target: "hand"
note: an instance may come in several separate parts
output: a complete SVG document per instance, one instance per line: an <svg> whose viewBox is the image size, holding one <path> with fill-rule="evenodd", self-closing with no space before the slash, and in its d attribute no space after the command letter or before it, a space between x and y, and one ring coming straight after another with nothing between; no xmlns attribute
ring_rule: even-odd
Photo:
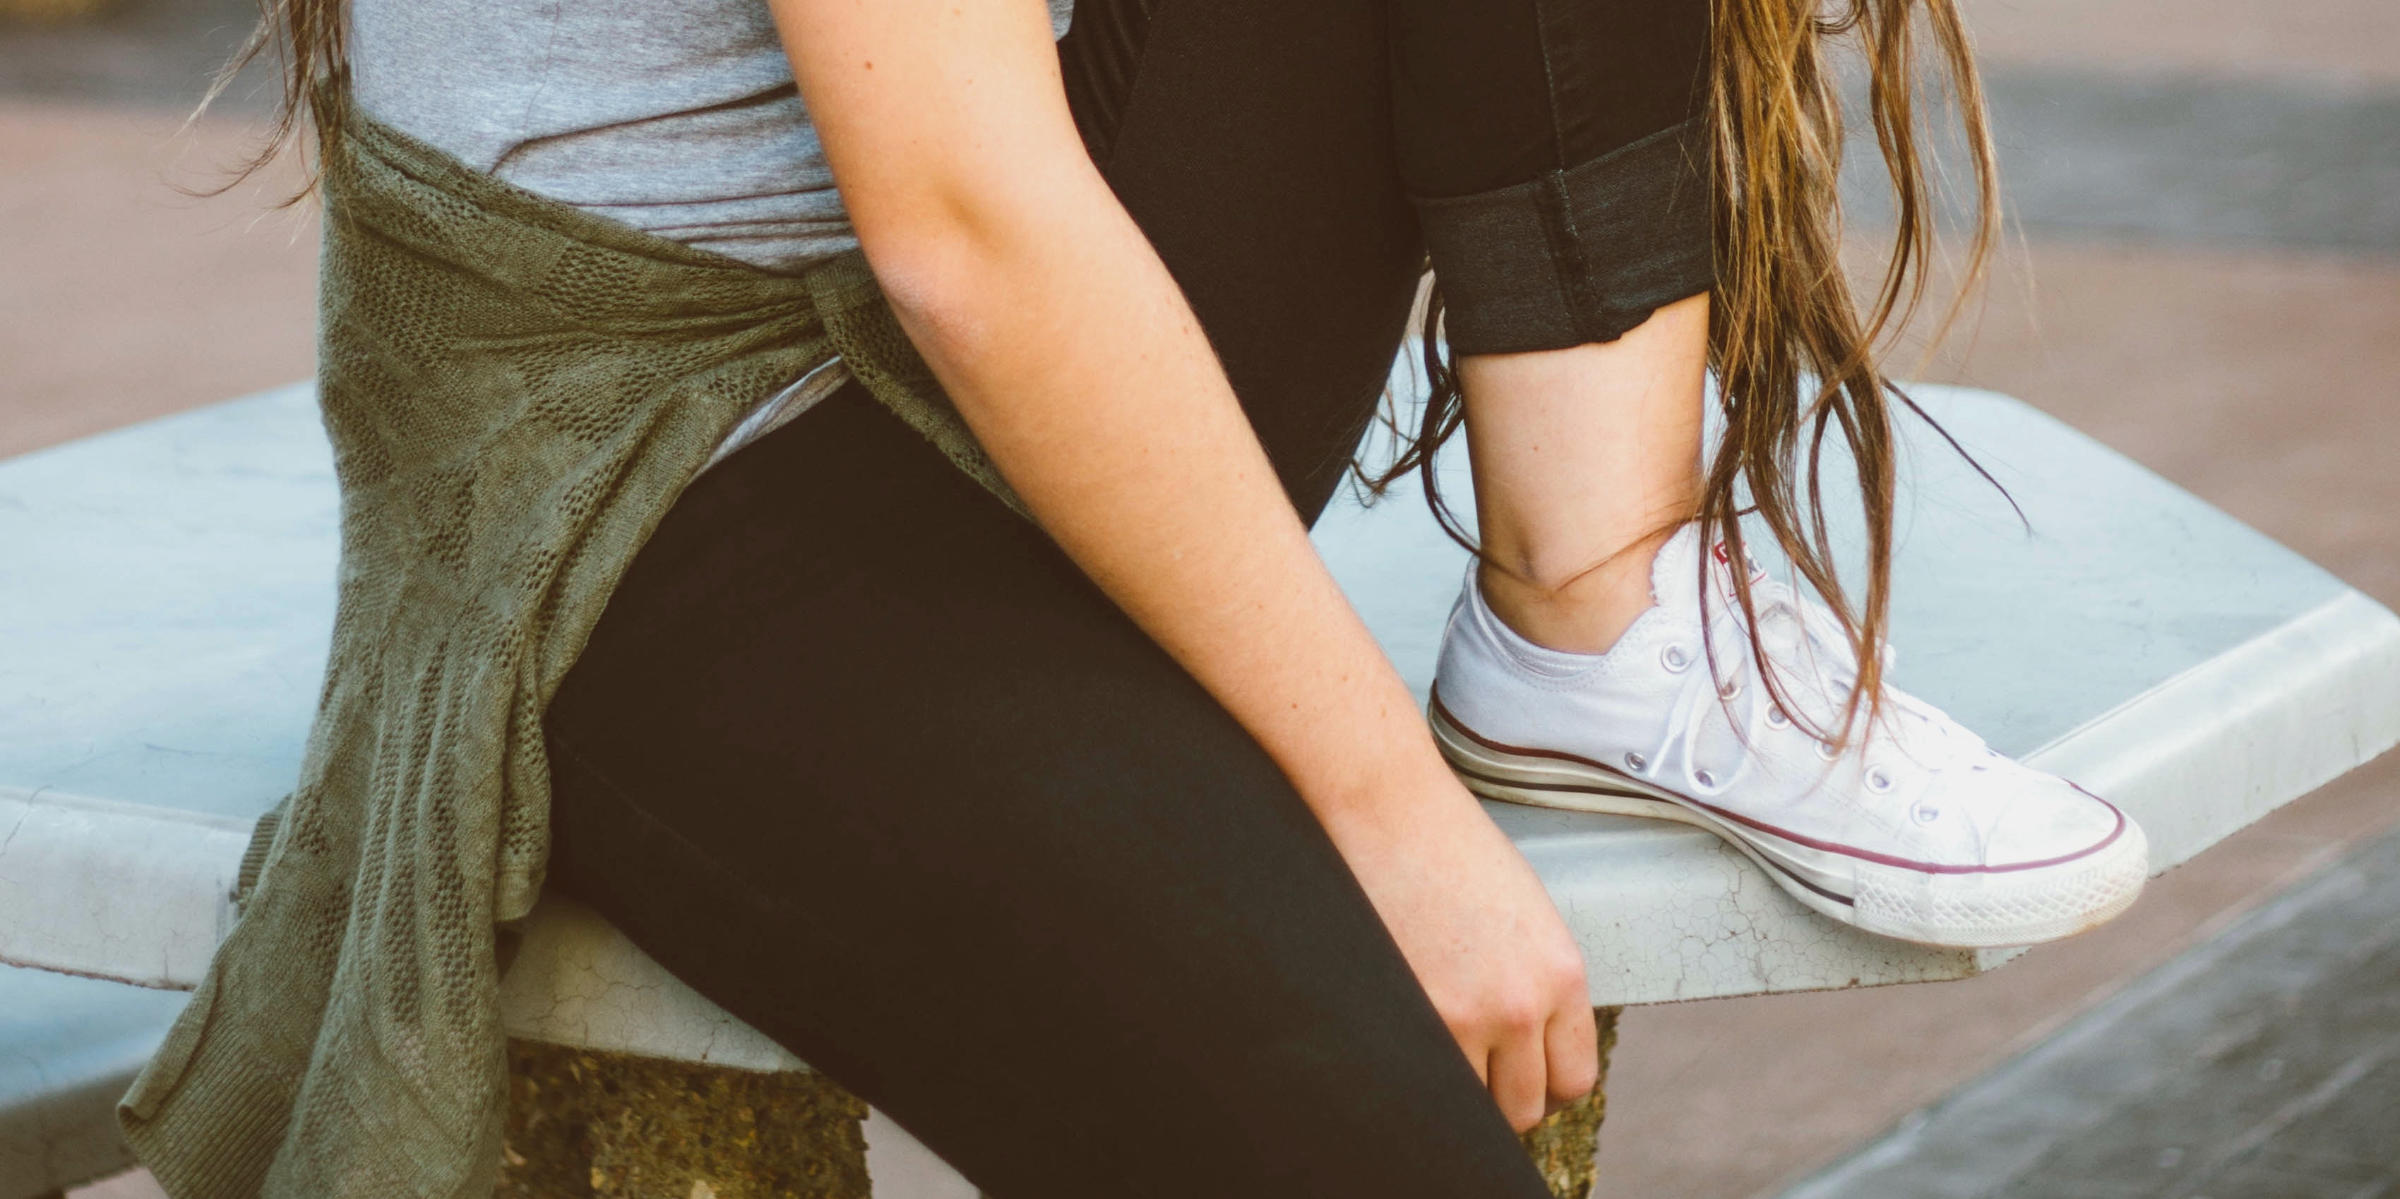
<svg viewBox="0 0 2400 1199"><path fill-rule="evenodd" d="M1456 780L1443 768L1437 778L1416 782L1420 801L1359 804L1327 826L1433 1004L1511 1125L1521 1134L1554 1110L1588 1094L1598 1081L1597 1037L1581 953L1531 867Z"/></svg>

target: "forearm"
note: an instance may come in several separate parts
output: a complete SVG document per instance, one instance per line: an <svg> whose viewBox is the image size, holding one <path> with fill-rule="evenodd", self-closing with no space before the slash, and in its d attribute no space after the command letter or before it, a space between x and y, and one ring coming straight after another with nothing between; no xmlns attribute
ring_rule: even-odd
<svg viewBox="0 0 2400 1199"><path fill-rule="evenodd" d="M1385 806L1433 791L1384 781L1441 770L1413 701L1318 559L1181 293L1138 230L1095 173L1065 179L1021 205L987 193L975 221L917 237L877 265L896 312L1002 473L1068 555L1260 740L1338 837L1361 805Z"/></svg>

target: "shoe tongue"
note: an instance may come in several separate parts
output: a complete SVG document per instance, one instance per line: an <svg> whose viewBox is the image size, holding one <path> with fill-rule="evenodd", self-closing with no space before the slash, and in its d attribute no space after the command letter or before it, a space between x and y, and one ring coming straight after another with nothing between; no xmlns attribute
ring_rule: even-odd
<svg viewBox="0 0 2400 1199"><path fill-rule="evenodd" d="M1689 603L1698 585L1694 558L1705 550L1712 558L1709 568L1709 580L1724 600L1732 603L1735 571L1745 573L1754 587L1769 577L1748 554L1737 563L1729 546L1721 540L1703 541L1703 526L1694 520L1682 526L1660 550L1653 565L1651 585L1655 597L1663 601L1670 596Z"/></svg>
<svg viewBox="0 0 2400 1199"><path fill-rule="evenodd" d="M1660 637L1684 638L1701 617L1698 567L1703 552L1716 555L1709 565L1710 582L1718 589L1719 610L1729 610L1733 603L1730 573L1725 567L1731 556L1720 546L1703 540L1704 528L1697 520L1681 525L1656 552L1649 575L1653 606L1644 612L1620 638L1619 646L1645 645Z"/></svg>

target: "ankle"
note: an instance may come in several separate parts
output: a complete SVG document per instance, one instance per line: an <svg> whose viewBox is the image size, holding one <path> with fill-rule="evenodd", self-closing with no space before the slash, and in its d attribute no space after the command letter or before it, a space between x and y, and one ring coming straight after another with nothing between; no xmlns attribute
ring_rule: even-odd
<svg viewBox="0 0 2400 1199"><path fill-rule="evenodd" d="M1506 570L1488 555L1477 569L1477 584L1489 609L1511 630L1536 645L1559 652L1593 654L1606 653L1641 614L1652 606L1651 566L1666 536L1647 538L1597 566L1586 565L1567 570L1544 570L1534 563L1515 563Z"/></svg>

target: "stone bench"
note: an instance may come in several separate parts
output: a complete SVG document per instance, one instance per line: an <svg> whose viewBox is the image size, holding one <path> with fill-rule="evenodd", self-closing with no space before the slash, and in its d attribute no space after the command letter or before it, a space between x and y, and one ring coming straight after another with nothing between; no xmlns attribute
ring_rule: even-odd
<svg viewBox="0 0 2400 1199"><path fill-rule="evenodd" d="M296 385L0 462L0 963L92 976L91 988L190 988L232 916L227 896L250 823L292 785L318 690L332 616L336 491L310 391ZM2150 833L2156 868L2164 870L2400 740L2400 619L2328 574L2141 468L2015 400L1980 391L1926 387L1914 393L2014 491L2031 529L1926 433L1907 428L1894 616L1898 682L1945 707L2004 751L2070 775L2130 810ZM905 1135L668 975L588 910L552 895L523 923L523 944L501 985L515 1074L506 1193L541 1194L557 1178L602 1194L661 1196L812 1194L919 1199L974 1193ZM1709 834L1680 825L1494 805L1491 811L1534 863L1584 948L1595 1006L1951 979L1998 967L2014 953L1933 950L1862 934L1811 915ZM1464 561L1409 492L1369 508L1339 499L1315 534L1322 553L1421 698ZM0 1042L0 1055L56 1064L26 1084L0 1069L0 1199L34 1195L102 1173L89 1152L18 1168L11 1148L102 1122L138 1060ZM1597 1100L1536 1145L1562 1194L1588 1182ZM734 1121L777 1149L730 1161L692 1158L682 1127ZM0 1013L25 984L0 972ZM1452 496L1468 496L1463 462L1451 460ZM614 1075L613 1098L585 1084L597 1072Z"/></svg>

